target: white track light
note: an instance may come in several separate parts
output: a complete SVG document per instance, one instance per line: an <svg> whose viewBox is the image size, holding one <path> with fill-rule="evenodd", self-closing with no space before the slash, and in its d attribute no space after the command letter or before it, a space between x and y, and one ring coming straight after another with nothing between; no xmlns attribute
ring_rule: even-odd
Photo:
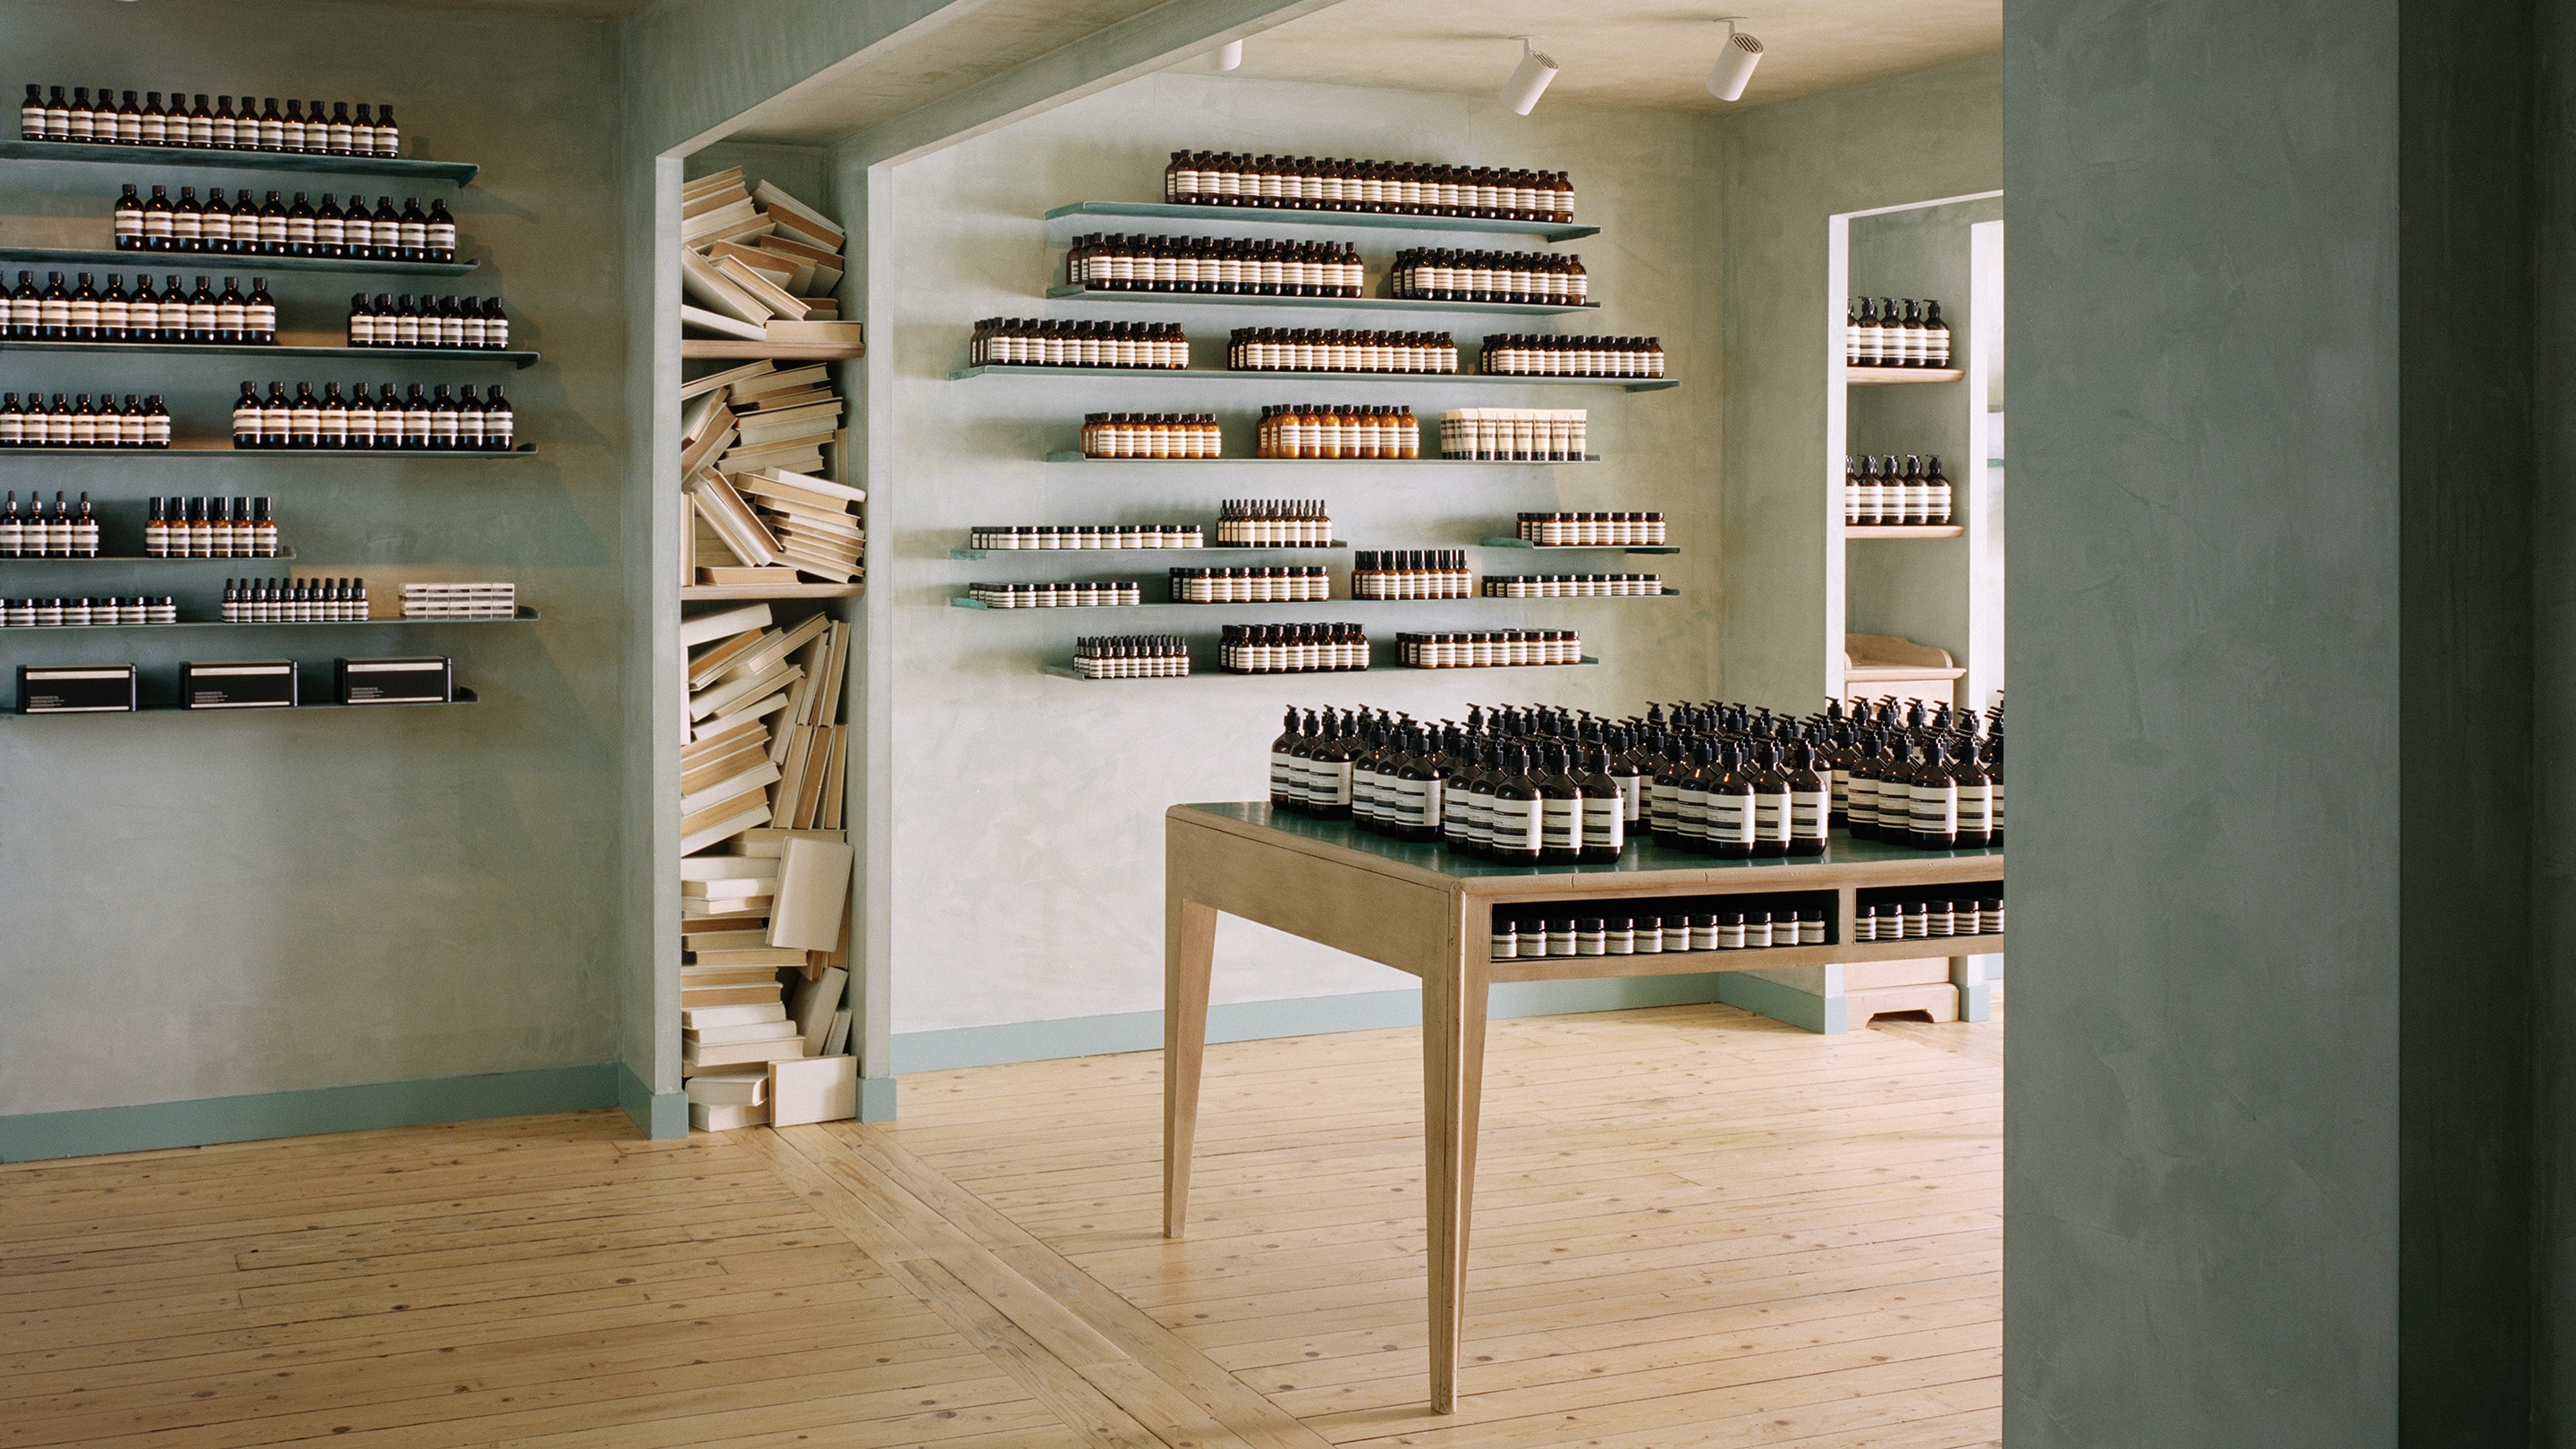
<svg viewBox="0 0 2576 1449"><path fill-rule="evenodd" d="M1244 43L1239 39L1227 43L1211 55L1214 69L1220 72L1231 72L1242 64Z"/></svg>
<svg viewBox="0 0 2576 1449"><path fill-rule="evenodd" d="M1763 48L1758 39L1738 32L1735 27L1740 17L1725 17L1729 35L1721 55L1706 79L1706 88L1714 97L1732 103L1740 98L1763 54Z"/></svg>
<svg viewBox="0 0 2576 1449"><path fill-rule="evenodd" d="M1503 89L1501 98L1514 113L1525 116L1529 114L1559 71L1559 66L1551 57L1535 50L1531 43L1536 37L1523 36L1524 57Z"/></svg>

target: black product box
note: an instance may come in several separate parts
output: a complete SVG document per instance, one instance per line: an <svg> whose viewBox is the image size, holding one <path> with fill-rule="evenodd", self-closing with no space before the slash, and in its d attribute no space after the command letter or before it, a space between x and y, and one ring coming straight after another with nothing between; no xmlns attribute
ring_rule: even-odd
<svg viewBox="0 0 2576 1449"><path fill-rule="evenodd" d="M425 703L448 703L453 701L453 671L450 657L428 657L336 659L334 669L336 697L341 705Z"/></svg>
<svg viewBox="0 0 2576 1449"><path fill-rule="evenodd" d="M231 709L292 708L299 704L299 669L293 661L232 661L203 663L183 662L180 667L180 704L185 709Z"/></svg>
<svg viewBox="0 0 2576 1449"><path fill-rule="evenodd" d="M110 665L52 666L19 666L17 672L17 707L20 714L135 712L137 708L136 666L130 663Z"/></svg>

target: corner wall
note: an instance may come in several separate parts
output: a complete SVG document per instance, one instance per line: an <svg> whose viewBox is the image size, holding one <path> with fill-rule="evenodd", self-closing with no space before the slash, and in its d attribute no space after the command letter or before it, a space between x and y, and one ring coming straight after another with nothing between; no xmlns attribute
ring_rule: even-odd
<svg viewBox="0 0 2576 1449"><path fill-rule="evenodd" d="M1989 57L1730 115L1717 123L1724 168L1722 214L1725 311L1725 604L1720 635L1729 696L1802 712L1818 706L1825 683L1818 668L1832 641L1816 562L1825 554L1824 461L1827 319L1841 311L1828 289L1827 219L1838 213L1990 191L2003 185L2002 65Z"/></svg>

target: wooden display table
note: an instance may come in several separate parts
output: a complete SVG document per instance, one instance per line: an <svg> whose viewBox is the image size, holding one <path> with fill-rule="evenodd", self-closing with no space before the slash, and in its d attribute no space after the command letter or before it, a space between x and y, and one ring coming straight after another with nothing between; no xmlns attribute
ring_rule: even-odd
<svg viewBox="0 0 2576 1449"><path fill-rule="evenodd" d="M1401 842L1254 804L1177 805L1167 812L1164 1229L1170 1239L1184 1234L1218 913L1233 914L1406 972L1421 978L1426 1112L1426 1195L1431 1402L1435 1412L1454 1412L1489 987L1493 982L1685 974L1946 955L1971 942L1979 955L2004 951L2002 934L1858 943L1845 939L1861 894L2001 882L2003 850L1924 852L1835 834L1823 857L1729 861L1634 844L1616 864L1516 867L1467 858L1434 845ZM1545 905L1549 915L1607 915L1619 903L1669 902L1682 912L1765 906L1824 907L1827 945L1752 950L1491 960L1491 919L1497 907Z"/></svg>

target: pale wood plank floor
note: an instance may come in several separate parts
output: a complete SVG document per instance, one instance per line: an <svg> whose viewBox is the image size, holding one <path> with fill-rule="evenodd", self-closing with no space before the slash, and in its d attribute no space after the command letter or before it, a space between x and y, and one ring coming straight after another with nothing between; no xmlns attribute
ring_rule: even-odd
<svg viewBox="0 0 2576 1449"><path fill-rule="evenodd" d="M1949 1449L1998 1442L2001 1025L1899 1024L1822 1039L1719 1006L1493 1024L1460 1414L1425 1411L1418 1040L1402 1030L1211 1047L1191 1240L1157 1237L1159 1056L1145 1053L908 1077L899 1126L833 1125L642 1143L618 1113L592 1113L0 1167L0 1446L75 1445L645 1446L915 1445L983 1449L1395 1446L1640 1449L1760 1443L1818 1449Z"/></svg>

